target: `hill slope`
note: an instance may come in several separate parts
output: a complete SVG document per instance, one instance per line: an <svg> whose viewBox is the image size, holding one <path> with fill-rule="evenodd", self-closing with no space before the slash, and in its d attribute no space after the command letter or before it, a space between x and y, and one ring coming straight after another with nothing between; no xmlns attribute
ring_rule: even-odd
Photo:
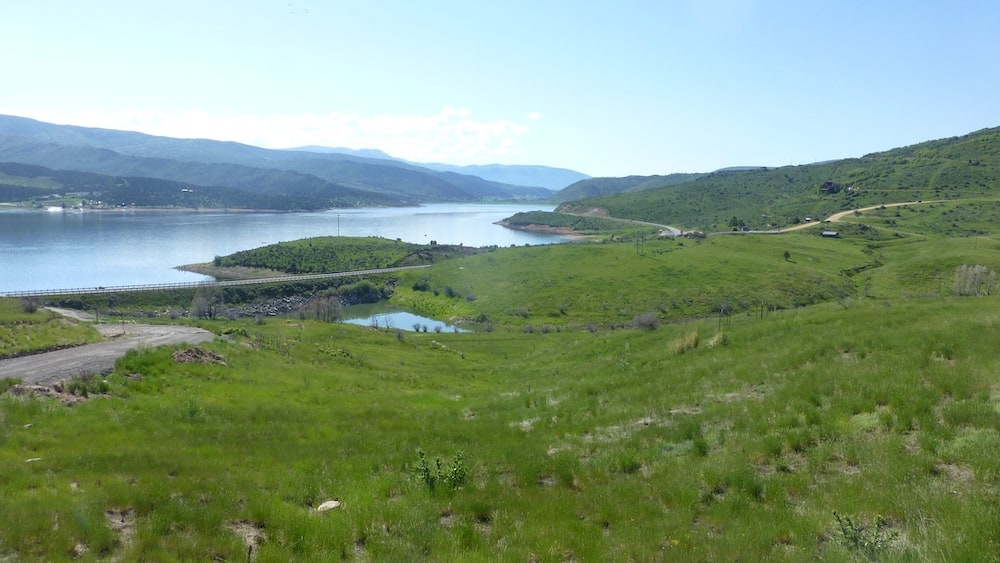
<svg viewBox="0 0 1000 563"><path fill-rule="evenodd" d="M664 176L657 175L651 176L639 176L592 178L578 181L559 191L553 198L556 202L565 202L589 197L650 190L665 186L679 184L692 181L705 175L704 174L694 173L677 173Z"/></svg>
<svg viewBox="0 0 1000 563"><path fill-rule="evenodd" d="M712 230L727 230L732 220L759 229L778 228L798 223L806 217L825 217L837 211L890 202L996 196L1000 185L1000 128L980 130L963 136L931 141L863 156L818 164L753 170L718 171L688 182L641 192L593 197L576 200L562 208L603 208L612 216Z"/></svg>

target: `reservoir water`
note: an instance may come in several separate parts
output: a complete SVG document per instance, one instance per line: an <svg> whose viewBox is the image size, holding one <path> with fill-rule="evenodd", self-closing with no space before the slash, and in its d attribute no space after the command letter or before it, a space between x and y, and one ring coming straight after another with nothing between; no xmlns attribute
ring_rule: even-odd
<svg viewBox="0 0 1000 563"><path fill-rule="evenodd" d="M278 242L318 236L375 236L415 243L463 244L469 246L544 244L564 242L564 236L509 230L493 223L521 211L553 209L545 205L435 204L418 207L342 209L307 213L261 213L124 210L57 212L0 209L0 292L45 289L59 289L201 281L207 277L174 269L180 265L212 261L214 257Z"/></svg>

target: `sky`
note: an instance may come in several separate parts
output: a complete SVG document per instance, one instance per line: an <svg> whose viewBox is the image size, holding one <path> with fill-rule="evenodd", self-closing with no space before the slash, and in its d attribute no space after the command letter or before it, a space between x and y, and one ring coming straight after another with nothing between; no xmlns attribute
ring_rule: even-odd
<svg viewBox="0 0 1000 563"><path fill-rule="evenodd" d="M851 157L1000 125L1000 2L905 0L573 0L158 0L0 0L0 113L56 123L129 130L165 136L236 141L274 149L309 145L377 149L414 162L530 164L572 169L595 177L705 172L728 166L784 166Z"/></svg>

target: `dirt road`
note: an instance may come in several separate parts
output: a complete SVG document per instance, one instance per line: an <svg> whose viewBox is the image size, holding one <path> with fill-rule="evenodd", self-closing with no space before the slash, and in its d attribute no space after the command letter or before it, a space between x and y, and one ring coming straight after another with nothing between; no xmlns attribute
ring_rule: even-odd
<svg viewBox="0 0 1000 563"><path fill-rule="evenodd" d="M22 357L0 360L0 378L12 377L21 379L24 384L35 385L46 385L81 375L107 373L113 368L115 361L131 349L141 346L153 347L186 343L195 344L213 340L216 336L208 331L193 327L168 325L108 324L95 326L108 340L98 343Z"/></svg>
<svg viewBox="0 0 1000 563"><path fill-rule="evenodd" d="M845 217L856 212L863 212L876 209L893 207L913 205L924 203L936 203L940 201L915 201L913 202L906 202L883 204L870 206L857 209L853 209L836 213L827 218L825 222L838 222ZM805 229L820 224L820 221L814 221L787 228L778 231L782 233Z"/></svg>

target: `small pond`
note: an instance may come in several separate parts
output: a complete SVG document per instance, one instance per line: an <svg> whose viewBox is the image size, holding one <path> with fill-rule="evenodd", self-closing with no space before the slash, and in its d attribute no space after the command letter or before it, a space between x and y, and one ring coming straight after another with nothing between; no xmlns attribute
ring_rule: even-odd
<svg viewBox="0 0 1000 563"><path fill-rule="evenodd" d="M383 303L373 304L352 305L345 308L342 322L382 329L397 329L406 331L431 332L471 332L444 322L417 315L409 312L393 308Z"/></svg>

